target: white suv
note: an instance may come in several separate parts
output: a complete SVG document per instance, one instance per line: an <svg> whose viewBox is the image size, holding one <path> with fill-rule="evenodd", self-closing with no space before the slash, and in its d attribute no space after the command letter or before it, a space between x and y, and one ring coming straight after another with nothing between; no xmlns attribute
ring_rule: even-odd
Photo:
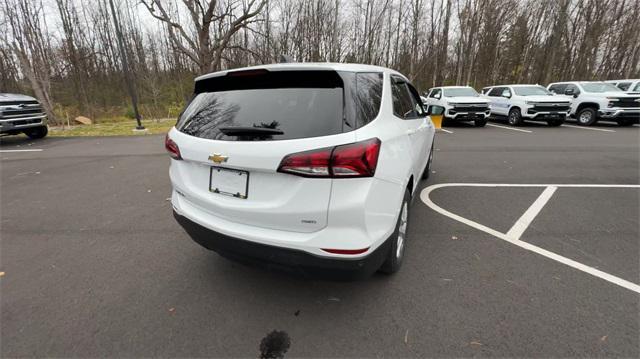
<svg viewBox="0 0 640 359"><path fill-rule="evenodd" d="M553 83L548 86L548 90L562 95L571 101L571 115L576 118L578 124L586 126L594 124L599 120L615 121L622 126L628 126L640 120L640 94L636 94L626 93L610 83L592 81L594 82L579 81L581 82L567 82Z"/></svg>
<svg viewBox="0 0 640 359"><path fill-rule="evenodd" d="M389 273L397 271L402 262L406 241L411 199L417 194L420 179L428 177L433 154L434 127L421 102L418 93L405 77L396 71L374 66L347 64L299 64L291 63L246 68L209 74L196 78L194 96L166 137L165 146L171 157L172 203L175 217L196 242L225 256L317 273L324 277L354 278L367 276L377 270Z"/></svg>
<svg viewBox="0 0 640 359"><path fill-rule="evenodd" d="M475 126L482 127L486 125L490 112L489 100L481 97L472 87L464 86L447 86L443 87L436 87L429 90L426 99L427 106L439 106L444 108L444 120L470 121L474 121Z"/></svg>
<svg viewBox="0 0 640 359"><path fill-rule="evenodd" d="M487 88L483 88L483 96L491 100L491 115L495 117L506 117L510 125L515 126L519 126L526 120L546 121L551 126L560 126L565 120L569 113L570 103L565 97L554 95L541 86L537 85L503 85Z"/></svg>

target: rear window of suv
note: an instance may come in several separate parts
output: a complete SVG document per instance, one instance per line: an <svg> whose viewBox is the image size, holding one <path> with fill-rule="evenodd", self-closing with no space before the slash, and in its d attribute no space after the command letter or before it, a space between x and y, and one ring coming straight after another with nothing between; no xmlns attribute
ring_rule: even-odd
<svg viewBox="0 0 640 359"><path fill-rule="evenodd" d="M196 82L195 96L181 115L176 126L181 132L197 137L208 139L234 141L283 140L333 135L353 130L366 124L376 117L379 109L382 89L382 74L374 73L341 73L334 71L284 71L246 70L229 73L225 76L209 78Z"/></svg>

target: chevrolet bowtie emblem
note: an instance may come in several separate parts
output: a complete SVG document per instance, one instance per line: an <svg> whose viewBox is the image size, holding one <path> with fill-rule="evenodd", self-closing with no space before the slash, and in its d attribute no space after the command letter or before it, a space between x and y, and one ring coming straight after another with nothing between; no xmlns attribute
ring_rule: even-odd
<svg viewBox="0 0 640 359"><path fill-rule="evenodd" d="M220 154L216 153L213 153L215 154L209 156L208 159L213 162L218 164L222 163L227 162L228 158L228 156L224 156Z"/></svg>

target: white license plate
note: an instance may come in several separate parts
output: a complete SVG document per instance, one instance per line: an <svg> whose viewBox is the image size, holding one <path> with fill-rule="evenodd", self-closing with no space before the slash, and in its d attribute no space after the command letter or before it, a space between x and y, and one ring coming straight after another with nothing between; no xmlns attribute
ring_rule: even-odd
<svg viewBox="0 0 640 359"><path fill-rule="evenodd" d="M215 193L231 196L243 199L246 199L248 194L248 184L249 172L245 171L229 169L220 167L211 167L210 173L209 190Z"/></svg>

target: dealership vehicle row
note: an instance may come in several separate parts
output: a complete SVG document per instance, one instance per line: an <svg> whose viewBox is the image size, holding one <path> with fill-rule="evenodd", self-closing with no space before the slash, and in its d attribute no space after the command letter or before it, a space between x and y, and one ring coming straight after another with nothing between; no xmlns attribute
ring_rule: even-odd
<svg viewBox="0 0 640 359"><path fill-rule="evenodd" d="M587 126L593 125L599 120L616 122L621 126L628 126L640 121L640 79L622 79L624 80L592 81L574 81L550 83L547 88L537 85L513 84L484 87L480 94L470 86L440 86L431 88L420 96L421 102L427 106L434 106L443 114L445 121L458 121L473 122L476 127L484 127L489 118L504 119L512 126L518 126L529 120L545 121L551 126L558 126L571 117L580 125ZM46 113L39 102L33 97L17 94L0 93L0 135L14 135L23 133L33 139L44 138L48 133Z"/></svg>
<svg viewBox="0 0 640 359"><path fill-rule="evenodd" d="M486 118L490 116L496 119L506 119L511 126L518 126L529 120L545 121L551 126L559 126L569 118L575 118L578 125L589 126L594 124L599 120L616 122L621 126L629 126L640 121L640 82L636 80L618 80L609 82L589 81L558 82L549 84L547 88L539 85L510 84L484 87L480 95L470 86L453 86L435 87L424 93L423 103L428 106L436 106L442 109L442 113L446 121L472 121L479 127L486 125Z"/></svg>

